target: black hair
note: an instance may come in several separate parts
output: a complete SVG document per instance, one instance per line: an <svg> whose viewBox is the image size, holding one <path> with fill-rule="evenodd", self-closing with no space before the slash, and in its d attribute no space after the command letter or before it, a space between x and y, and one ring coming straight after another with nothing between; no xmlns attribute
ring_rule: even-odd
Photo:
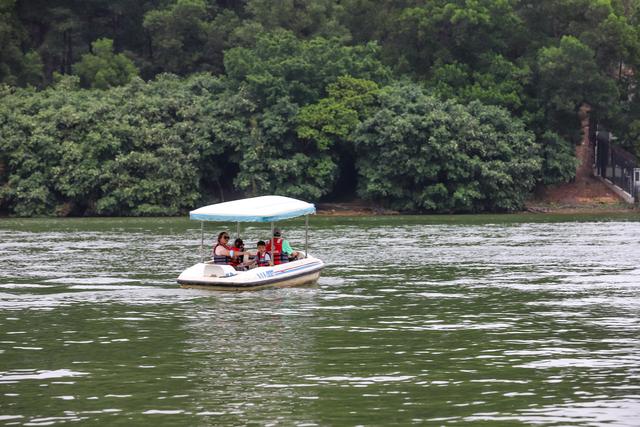
<svg viewBox="0 0 640 427"><path fill-rule="evenodd" d="M226 233L227 236L228 234L228 232L224 231L223 231L219 233L218 238L218 243Z"/></svg>
<svg viewBox="0 0 640 427"><path fill-rule="evenodd" d="M258 241L256 246L266 246L266 244L263 240L259 240L261 241Z"/></svg>
<svg viewBox="0 0 640 427"><path fill-rule="evenodd" d="M236 238L236 240L234 242L234 247L238 247L244 246L243 241L241 238Z"/></svg>

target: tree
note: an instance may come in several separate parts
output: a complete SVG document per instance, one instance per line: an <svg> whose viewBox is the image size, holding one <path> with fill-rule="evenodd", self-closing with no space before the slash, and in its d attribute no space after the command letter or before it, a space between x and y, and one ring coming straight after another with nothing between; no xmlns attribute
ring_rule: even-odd
<svg viewBox="0 0 640 427"><path fill-rule="evenodd" d="M359 79L348 76L340 76L336 82L329 85L327 91L327 96L315 104L310 104L301 109L298 116L298 122L297 133L299 137L305 140L313 141L315 146L320 150L326 151L334 149L339 144L352 142L352 133L361 122L371 111L375 101L376 94L379 88L377 84L369 80Z"/></svg>
<svg viewBox="0 0 640 427"><path fill-rule="evenodd" d="M520 1L516 2L517 13L527 25L529 42L532 50L537 50L558 40L565 36L580 37L584 34L592 31L613 12L612 0L539 0L537 1Z"/></svg>
<svg viewBox="0 0 640 427"><path fill-rule="evenodd" d="M540 181L543 185L547 185L571 181L575 176L578 163L573 146L557 134L551 131L547 131L538 139L541 147L542 163L542 172L540 176Z"/></svg>
<svg viewBox="0 0 640 427"><path fill-rule="evenodd" d="M238 141L239 171L235 181L236 188L255 194L276 193L315 200L330 191L337 172L337 167L329 153L320 150L310 141L297 138L296 131L301 107L318 101L326 92L327 88L342 76L347 75L376 82L385 82L389 77L389 72L377 58L378 50L375 44L353 47L344 45L339 39L326 39L319 37L306 41L299 39L290 32L280 30L259 36L254 48L235 48L225 52L225 68L230 81L230 90L243 96L253 104L252 110L244 111L248 136Z"/></svg>
<svg viewBox="0 0 640 427"><path fill-rule="evenodd" d="M525 129L522 123L498 107L485 106L475 100L467 108L452 101L443 101L426 95L422 89L412 84L391 85L380 92L378 109L357 130L355 136L359 177L359 192L362 197L383 202L394 208L406 211L422 212L426 211L447 212L509 211L521 208L525 198L535 183L540 167L540 160L533 134Z"/></svg>
<svg viewBox="0 0 640 427"><path fill-rule="evenodd" d="M577 117L578 109L582 103L586 102L595 107L610 108L618 97L617 89L613 80L602 73L595 61L595 53L589 47L573 36L563 36L558 46L551 46L540 49L537 60L538 74L539 81L538 86L539 93L551 113L564 115L569 114Z"/></svg>
<svg viewBox="0 0 640 427"><path fill-rule="evenodd" d="M211 17L204 0L179 0L165 9L155 9L145 13L143 27L150 34L152 50L151 54L153 63L157 66L155 72L169 72L179 74L191 73L197 71L202 71L206 69L207 58L203 54L203 48L207 42L209 26L208 22Z"/></svg>
<svg viewBox="0 0 640 427"><path fill-rule="evenodd" d="M485 104L501 106L514 113L521 113L526 104L527 93L525 89L531 82L532 74L529 67L525 64L518 66L499 54L488 53L479 58L479 64L472 69L465 64L455 63L434 67L433 76L426 85L432 88L443 98L454 98L463 103L468 103L474 100L479 100Z"/></svg>
<svg viewBox="0 0 640 427"><path fill-rule="evenodd" d="M321 188L321 195L332 194L350 194L355 192L355 162L354 132L361 123L374 111L379 86L370 80L358 79L348 76L341 76L336 82L329 85L327 91L327 97L323 98L316 103L307 105L300 110L297 119L298 125L296 131L301 142L305 144L306 151L312 153L317 152L314 157L325 156L330 158L334 167Z"/></svg>
<svg viewBox="0 0 640 427"><path fill-rule="evenodd" d="M390 58L399 70L424 78L430 76L431 66L459 62L475 66L480 55L490 52L515 57L520 56L523 47L525 31L520 18L514 8L514 0L459 0L453 1L435 0L404 8L389 28L389 41L384 47L385 56Z"/></svg>
<svg viewBox="0 0 640 427"><path fill-rule="evenodd" d="M92 52L87 54L83 55L81 61L75 64L73 68L75 74L80 77L81 84L85 87L89 87L99 89L103 89L128 83L132 78L138 75L138 71L133 62L122 53L116 54L113 51L113 41L108 38L99 39L92 43Z"/></svg>
<svg viewBox="0 0 640 427"><path fill-rule="evenodd" d="M21 46L26 43L28 37L26 31L20 21L15 12L15 0L5 0L0 3L0 83L3 83L16 86L24 86L28 84L37 85L42 84L42 71L43 65L39 54L32 50L24 53Z"/></svg>
<svg viewBox="0 0 640 427"><path fill-rule="evenodd" d="M235 139L238 126L226 121L219 111L225 109L217 103L226 86L221 81L205 74L182 79L169 75L163 75L148 84L135 77L128 85L99 90L87 90L79 88L79 79L74 76L62 76L58 83L44 91L26 89L4 92L0 115L0 161L4 166L0 176L0 210L23 216L47 214L69 215L173 215L190 209L204 197L209 199L213 192L203 187L218 179L224 170L223 153L231 148L226 144Z"/></svg>
<svg viewBox="0 0 640 427"><path fill-rule="evenodd" d="M338 23L338 18L341 14L342 10L340 3L333 0L287 0L274 2L269 0L247 0L246 10L255 21L259 22L265 30L270 31L281 29L289 30L299 37L323 36L329 38L333 37L348 38L348 30Z"/></svg>
<svg viewBox="0 0 640 427"><path fill-rule="evenodd" d="M283 97L288 97L299 106L317 101L323 94L328 85L336 81L339 76L347 75L379 82L387 81L390 77L390 71L378 60L379 48L375 43L358 46L347 46L338 38L327 39L320 37L304 40L297 38L292 32L279 30L269 33L265 33L259 36L255 46L251 48L234 48L225 52L225 71L231 82L245 89L261 106L277 102Z"/></svg>

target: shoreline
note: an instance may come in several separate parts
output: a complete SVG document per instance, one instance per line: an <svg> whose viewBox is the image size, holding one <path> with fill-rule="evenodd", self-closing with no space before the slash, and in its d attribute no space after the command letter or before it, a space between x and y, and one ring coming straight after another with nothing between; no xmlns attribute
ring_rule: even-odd
<svg viewBox="0 0 640 427"><path fill-rule="evenodd" d="M317 203L316 215L322 217L354 217L377 216L393 216L406 215L410 216L427 215L448 215L452 216L463 215L511 215L515 214L546 215L575 215L579 214L590 215L623 214L640 214L640 206L623 203L588 203L580 204L564 203L550 203L530 201L526 203L522 210L510 212L487 212L465 213L405 213L376 206L368 206L353 202L343 203ZM126 217L118 216L35 216L23 217L0 214L0 220L7 219L54 218L60 219L67 218L146 218L143 216L130 216ZM184 215L176 216L154 216L160 218L180 218Z"/></svg>
<svg viewBox="0 0 640 427"><path fill-rule="evenodd" d="M560 214L561 215L570 215L583 214L587 215L608 214L640 214L640 208L634 205L618 204L586 204L582 205L566 204L531 203L525 205L524 209L512 212L490 212L474 213L478 214L506 215L515 214L548 215ZM466 215L469 213L431 213L413 214L400 212L381 208L363 207L359 208L334 206L328 210L326 207L318 208L316 215L324 217L347 217L370 216L424 215Z"/></svg>
<svg viewBox="0 0 640 427"><path fill-rule="evenodd" d="M521 213L542 214L566 214L568 215L575 214L640 214L640 209L634 206L625 207L607 206L598 206L588 207L567 205L569 206L557 206L553 207L541 206L533 206L529 207Z"/></svg>

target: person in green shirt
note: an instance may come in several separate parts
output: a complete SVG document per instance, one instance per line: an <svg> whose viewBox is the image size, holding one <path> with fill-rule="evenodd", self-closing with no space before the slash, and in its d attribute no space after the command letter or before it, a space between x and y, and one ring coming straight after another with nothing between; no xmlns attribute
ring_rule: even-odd
<svg viewBox="0 0 640 427"><path fill-rule="evenodd" d="M277 240L281 240L281 244L282 252L288 255L289 259L293 258L294 259L298 259L299 255L299 252L294 250L293 249L288 241L288 240L282 238L282 232L280 229L276 228L273 233L273 240L277 242ZM267 243L267 248L270 252L271 248L271 238ZM285 260L282 262L286 262L286 258Z"/></svg>

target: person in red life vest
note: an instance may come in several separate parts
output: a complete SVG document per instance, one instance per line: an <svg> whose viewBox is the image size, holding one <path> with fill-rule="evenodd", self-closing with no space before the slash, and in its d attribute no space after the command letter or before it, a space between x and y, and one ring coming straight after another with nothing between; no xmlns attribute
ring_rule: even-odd
<svg viewBox="0 0 640 427"><path fill-rule="evenodd" d="M266 243L266 248L267 252L272 253L272 244L273 246L273 251L274 263L277 265L283 263L289 262L291 257L297 259L299 253L291 248L289 242L281 237L282 234L281 230L276 228L273 233L273 238L268 240Z"/></svg>
<svg viewBox="0 0 640 427"><path fill-rule="evenodd" d="M239 251L234 251L228 244L229 238L229 234L226 232L219 233L217 242L214 246L212 252L213 259L215 264L233 265L233 258L236 257L243 256L245 252Z"/></svg>
<svg viewBox="0 0 640 427"><path fill-rule="evenodd" d="M243 240L239 238L235 239L233 247L231 247L231 251L235 254L244 253L244 247ZM244 269L243 260L243 255L233 256L230 265L237 269Z"/></svg>
<svg viewBox="0 0 640 427"><path fill-rule="evenodd" d="M266 245L264 241L261 240L257 242L257 251L255 259L255 262L258 267L269 266L273 265L270 254L266 251Z"/></svg>

